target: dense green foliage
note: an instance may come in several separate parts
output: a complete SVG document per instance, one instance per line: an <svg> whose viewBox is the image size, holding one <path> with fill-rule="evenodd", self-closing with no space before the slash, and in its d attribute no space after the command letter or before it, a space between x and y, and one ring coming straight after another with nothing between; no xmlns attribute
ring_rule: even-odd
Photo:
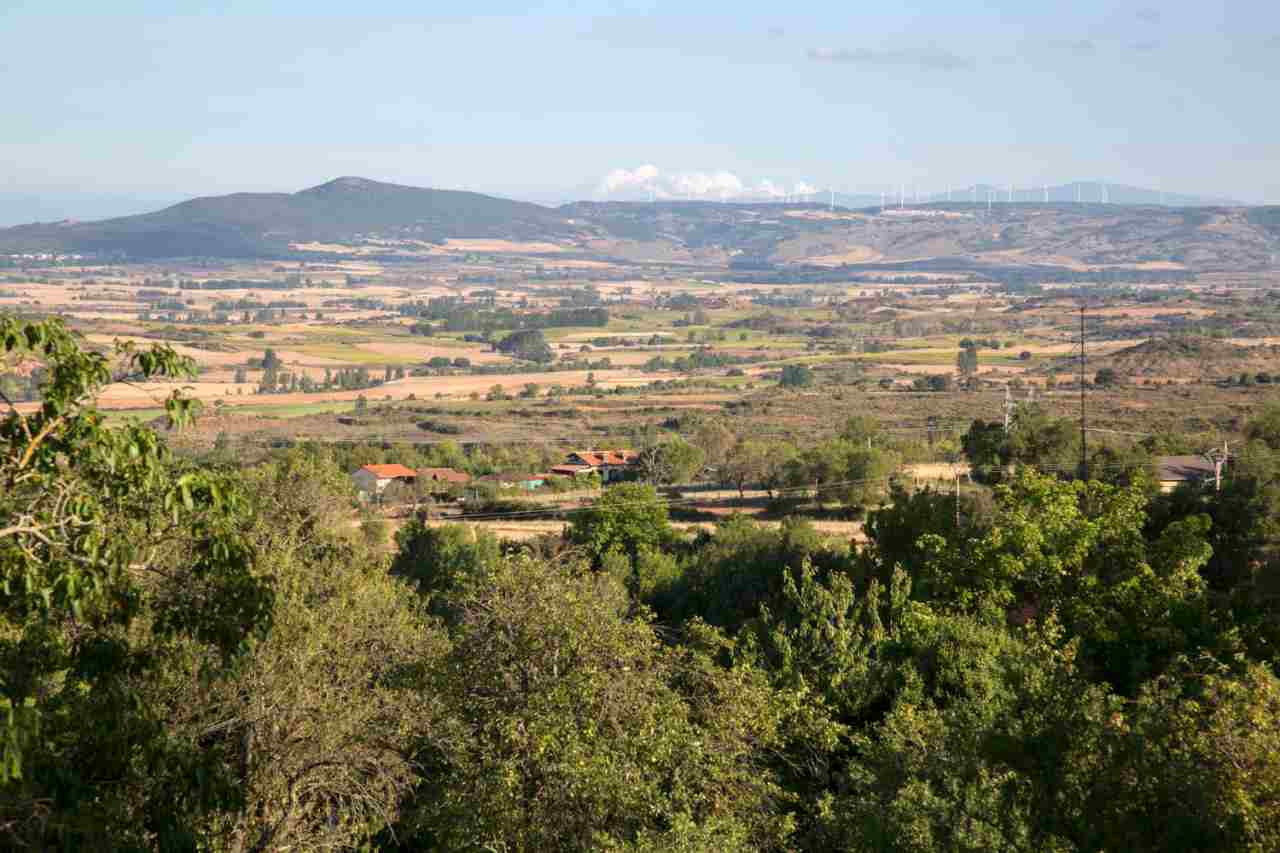
<svg viewBox="0 0 1280 853"><path fill-rule="evenodd" d="M516 331L501 340L497 346L498 351L509 354L516 358L535 362L544 363L554 360L554 355L550 347L546 342L543 334L539 329Z"/></svg>
<svg viewBox="0 0 1280 853"><path fill-rule="evenodd" d="M990 454L999 482L957 497L885 482L877 494L845 495L866 505L865 544L831 540L801 519L772 526L734 516L692 536L677 532L653 486L621 483L573 517L564 536L518 546L473 528L408 520L389 554L384 531L360 526L346 458L305 445L239 471L214 458L202 467L171 455L153 430L105 424L92 402L99 389L125 375L181 376L187 365L168 349L89 354L61 324L0 320L5 358L36 358L46 369L39 405L9 405L0 426L0 707L5 717L0 785L0 844L7 849L183 850L708 851L1267 851L1280 849L1280 608L1273 551L1280 511L1280 443L1272 414L1258 419L1220 491L1210 483L1159 495L1125 458L1108 465L1106 480L1075 478L1061 425L1024 409L1011 435L975 426L965 449ZM731 482L784 482L790 471L845 491L882 480L875 466L893 453L868 420L852 419L830 443L787 452L707 422L696 429L700 458ZM195 413L178 395L167 406L176 427Z"/></svg>

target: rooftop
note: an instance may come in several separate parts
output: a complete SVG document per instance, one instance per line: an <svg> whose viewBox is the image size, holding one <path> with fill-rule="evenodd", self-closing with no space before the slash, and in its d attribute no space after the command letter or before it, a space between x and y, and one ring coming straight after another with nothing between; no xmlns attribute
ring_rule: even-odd
<svg viewBox="0 0 1280 853"><path fill-rule="evenodd" d="M362 466L360 470L369 472L379 479L416 478L416 472L412 469L397 463L390 464L371 464Z"/></svg>
<svg viewBox="0 0 1280 853"><path fill-rule="evenodd" d="M1215 467L1213 462L1204 456L1192 455L1158 457L1157 462L1157 478L1162 481L1193 481L1215 476Z"/></svg>

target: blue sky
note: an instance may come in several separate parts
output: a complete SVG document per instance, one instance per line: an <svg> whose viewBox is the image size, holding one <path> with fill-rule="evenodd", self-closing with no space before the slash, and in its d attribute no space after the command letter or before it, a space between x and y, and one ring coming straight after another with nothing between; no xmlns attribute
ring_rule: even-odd
<svg viewBox="0 0 1280 853"><path fill-rule="evenodd" d="M0 194L90 194L150 199L247 190L294 190L347 174L415 184L537 197L596 194L609 173L653 164L662 189L684 177L728 173L748 189L807 185L868 192L907 183L934 190L977 181L1029 185L1086 178L1280 203L1280 2L994 3L702 2L329 2L113 2L0 0L0 81L5 118L0 140Z"/></svg>

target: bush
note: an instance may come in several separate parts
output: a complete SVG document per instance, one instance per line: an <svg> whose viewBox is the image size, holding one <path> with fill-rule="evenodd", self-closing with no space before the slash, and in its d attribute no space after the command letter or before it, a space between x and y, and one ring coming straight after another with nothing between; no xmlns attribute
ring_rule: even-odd
<svg viewBox="0 0 1280 853"><path fill-rule="evenodd" d="M461 434L465 431L464 428L456 424L433 420L428 419L417 423L417 427L422 430L439 434L456 435Z"/></svg>
<svg viewBox="0 0 1280 853"><path fill-rule="evenodd" d="M780 387L799 388L811 386L814 380L812 370L806 365L786 365L782 368L779 380Z"/></svg>

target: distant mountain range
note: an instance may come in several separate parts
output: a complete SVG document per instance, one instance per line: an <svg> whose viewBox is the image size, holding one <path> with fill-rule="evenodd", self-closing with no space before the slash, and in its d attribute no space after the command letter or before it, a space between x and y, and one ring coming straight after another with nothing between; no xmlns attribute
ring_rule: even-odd
<svg viewBox="0 0 1280 853"><path fill-rule="evenodd" d="M1012 202L1017 203L1104 203L1128 205L1151 205L1175 207L1215 206L1242 207L1241 202L1229 198L1170 192L1096 181L1079 181L1065 184L1012 188ZM906 206L921 203L959 202L1009 204L1011 190L1009 186L981 183L942 191L914 194L909 189L903 202ZM877 206L882 202L879 194L847 194L836 191L835 204L853 207ZM899 206L898 193L885 193L885 206ZM817 202L830 201L830 193L808 198Z"/></svg>
<svg viewBox="0 0 1280 853"><path fill-rule="evenodd" d="M757 195L714 199L731 203L814 203L856 208L880 207L882 200L886 207L908 206L948 202L958 203L1005 204L1010 203L1010 186L985 183L957 185L948 190L925 192L906 186L882 193L852 192L824 189L801 195L780 196L770 199L762 199ZM1167 192L1125 185L1095 181L1078 181L1070 183L1032 187L1016 186L1012 188L1012 201L1016 203L1104 203L1134 205L1161 205L1173 207L1212 206L1245 206L1241 202L1225 197ZM641 188L631 188L606 197L606 201L647 202L650 196Z"/></svg>
<svg viewBox="0 0 1280 853"><path fill-rule="evenodd" d="M1190 269L1274 270L1280 250L1280 208L1210 205L1202 198L1157 194L1137 188L1107 185L1105 205L1100 184L1067 184L1035 192L1001 190L983 185L925 199L898 199L858 196L836 195L834 216L829 197L787 202L627 201L575 202L555 208L468 192L416 188L346 176L296 193L245 193L193 199L154 212L90 222L65 221L0 228L0 255L49 252L140 259L182 257L295 257L301 247L342 252L353 243L375 251L383 244L414 245L463 238L553 242L563 251L647 263L681 263L706 266L777 264L888 264L928 258L965 259L965 263L1075 263L1087 265L1172 264Z"/></svg>

